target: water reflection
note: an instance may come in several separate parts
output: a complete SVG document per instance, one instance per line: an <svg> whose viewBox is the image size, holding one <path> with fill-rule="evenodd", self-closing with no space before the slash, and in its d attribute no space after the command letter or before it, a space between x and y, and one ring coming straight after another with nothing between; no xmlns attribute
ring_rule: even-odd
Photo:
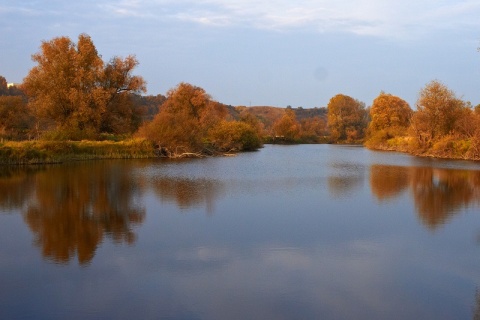
<svg viewBox="0 0 480 320"><path fill-rule="evenodd" d="M44 257L57 263L66 263L76 256L80 265L88 264L92 259L99 244L107 237L115 242L132 244L135 240L135 235L132 228L143 221L145 213L145 208L139 204L141 189L131 177L131 169L123 164L115 164L104 162L95 162L88 165L66 165L51 167L32 176L25 172L13 175L9 178L4 176L1 180L2 192L2 206L13 204L22 208L24 219L35 236L35 244L41 248ZM3 189L9 189L14 199L6 198Z"/></svg>
<svg viewBox="0 0 480 320"><path fill-rule="evenodd" d="M459 212L462 208L476 204L480 199L480 171L467 170L459 170L425 167L404 167L380 165L372 165L370 169L370 182L372 193L376 196L378 200L384 201L396 197L408 188L411 192L417 213L421 221L429 228L434 229L441 225L445 224L452 215Z"/></svg>
<svg viewBox="0 0 480 320"><path fill-rule="evenodd" d="M409 173L408 168L404 167L394 166L378 165L374 165L370 167L370 182L371 190L378 200L385 201L398 196L403 191L408 187L409 181Z"/></svg>
<svg viewBox="0 0 480 320"><path fill-rule="evenodd" d="M145 160L94 162L22 169L0 170L0 211L20 213L0 215L0 284L0 318L63 318L68 314L70 319L101 318L250 319L430 319L479 318L480 297L474 294L480 278L478 244L468 240L477 231L476 214L470 214L477 205L480 189L478 172L437 168L411 167L411 158L389 159L392 153L378 155L358 149L341 149L333 158L331 146L303 146L296 148L266 148L266 153L242 154L234 158L217 158L180 162ZM426 225L438 226L457 212L465 213L447 228L431 233L415 216L421 217ZM208 219L198 214L206 207L207 213L219 212ZM43 260L66 264L70 260L70 267L59 267ZM96 259L87 269L74 266L77 259L83 266ZM109 246L110 238L122 246ZM31 246L32 233L38 246ZM379 215L387 207L390 215ZM123 245L135 241L134 248ZM414 162L418 167L429 164ZM46 259L38 259L40 251Z"/></svg>
<svg viewBox="0 0 480 320"><path fill-rule="evenodd" d="M224 188L224 187L221 183L214 180L206 179L194 179L167 177L157 177L152 180L151 185L155 193L161 200L176 203L180 209L186 209L199 206L205 203L207 214L214 214L214 202L219 196Z"/></svg>
<svg viewBox="0 0 480 320"><path fill-rule="evenodd" d="M25 168L19 167L10 167L0 166L0 211L10 212L17 209L20 209L32 193L34 189L33 182L34 173L42 169L39 167L29 167Z"/></svg>
<svg viewBox="0 0 480 320"><path fill-rule="evenodd" d="M328 178L328 186L329 190L334 196L339 197L343 197L351 195L355 190L359 188L363 185L364 177L364 167L359 165L347 162L334 162L329 164L330 169L331 173Z"/></svg>
<svg viewBox="0 0 480 320"><path fill-rule="evenodd" d="M97 248L106 237L116 242L130 244L135 241L134 227L142 223L147 212L143 204L145 190L151 190L159 200L174 204L183 211L205 206L207 214L214 214L215 203L228 194L233 197L257 195L267 198L272 195L288 193L300 190L305 193L313 189L318 190L327 187L331 195L328 199L349 196L364 188L365 174L370 169L370 188L373 195L381 202L391 201L409 192L420 221L429 228L434 229L443 224L453 215L465 208L480 203L480 171L437 168L382 165L369 166L351 161L324 163L317 175L297 177L294 172L289 174L260 176L254 179L234 175L222 178L199 174L201 166L191 166L190 162L182 166L175 166L175 170L150 162L120 161L103 161L78 164L69 164L45 167L0 167L0 211L11 212L15 210L22 212L24 220L34 235L35 242L46 259L59 263L66 263L76 256L80 264L88 264L93 258Z"/></svg>

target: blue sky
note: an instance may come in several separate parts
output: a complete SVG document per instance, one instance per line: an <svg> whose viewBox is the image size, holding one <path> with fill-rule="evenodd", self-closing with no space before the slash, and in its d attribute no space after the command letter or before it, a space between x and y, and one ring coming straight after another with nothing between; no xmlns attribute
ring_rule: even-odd
<svg viewBox="0 0 480 320"><path fill-rule="evenodd" d="M402 1L380 0L228 0L130 0L116 1L88 0L78 1L56 0L0 0L0 75L6 77L8 82L21 82L33 65L30 56L39 50L40 42L60 36L68 36L75 41L81 32L91 36L100 54L107 60L114 56L136 55L140 63L135 73L144 77L148 84L148 94L163 94L183 81L202 87L216 100L231 105L257 105L317 107L326 106L330 98L339 93L347 94L364 102L368 107L381 90L402 97L414 107L420 89L433 79L440 80L464 99L475 105L480 103L480 53L476 51L480 44L480 0L406 0Z"/></svg>

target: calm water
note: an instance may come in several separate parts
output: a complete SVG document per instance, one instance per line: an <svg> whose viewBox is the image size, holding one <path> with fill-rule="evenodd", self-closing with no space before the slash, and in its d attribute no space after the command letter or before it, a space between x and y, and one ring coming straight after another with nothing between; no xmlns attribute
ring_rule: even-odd
<svg viewBox="0 0 480 320"><path fill-rule="evenodd" d="M423 159L395 153L372 152L360 147L317 145L300 146L268 146L258 152L241 154L236 157L178 161L102 161L27 168L0 168L0 319L370 319L473 319L480 316L480 239L480 163Z"/></svg>

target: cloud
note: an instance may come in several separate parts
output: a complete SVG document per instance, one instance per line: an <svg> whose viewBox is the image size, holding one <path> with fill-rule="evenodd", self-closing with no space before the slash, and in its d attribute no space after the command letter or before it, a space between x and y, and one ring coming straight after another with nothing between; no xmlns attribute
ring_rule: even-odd
<svg viewBox="0 0 480 320"><path fill-rule="evenodd" d="M125 0L119 3L112 3L102 6L117 15L161 17L208 26L239 26L280 31L286 31L294 29L302 29L318 32L342 32L381 37L410 37L416 34L423 34L431 30L446 28L455 28L467 25L480 25L477 18L480 13L480 3L476 1L445 1L441 3L433 0L408 0L400 2L394 2L383 0L335 0L303 0L293 1L279 0L275 1L257 0L175 0Z"/></svg>
<svg viewBox="0 0 480 320"><path fill-rule="evenodd" d="M109 0L98 3L92 0L76 3L53 0L48 0L39 5L34 2L21 3L9 6L0 6L0 16L6 16L13 12L20 15L40 14L45 15L74 15L86 17L105 17L146 19L190 23L212 27L243 27L284 32L295 30L304 30L310 32L326 33L339 32L378 37L408 38L421 36L435 30L453 30L480 27L480 3L476 0L448 0L440 2L436 0L406 0L399 2L384 0L278 0L274 1L262 0L127 0L117 1Z"/></svg>

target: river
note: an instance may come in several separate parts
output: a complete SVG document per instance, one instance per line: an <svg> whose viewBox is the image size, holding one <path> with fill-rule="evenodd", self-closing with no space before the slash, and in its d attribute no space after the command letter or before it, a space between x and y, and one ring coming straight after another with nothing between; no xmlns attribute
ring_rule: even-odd
<svg viewBox="0 0 480 320"><path fill-rule="evenodd" d="M361 147L325 145L267 146L259 151L228 157L182 160L118 160L79 162L56 165L0 168L0 319L369 319L472 319L480 315L480 163L419 158L400 153L371 151Z"/></svg>

